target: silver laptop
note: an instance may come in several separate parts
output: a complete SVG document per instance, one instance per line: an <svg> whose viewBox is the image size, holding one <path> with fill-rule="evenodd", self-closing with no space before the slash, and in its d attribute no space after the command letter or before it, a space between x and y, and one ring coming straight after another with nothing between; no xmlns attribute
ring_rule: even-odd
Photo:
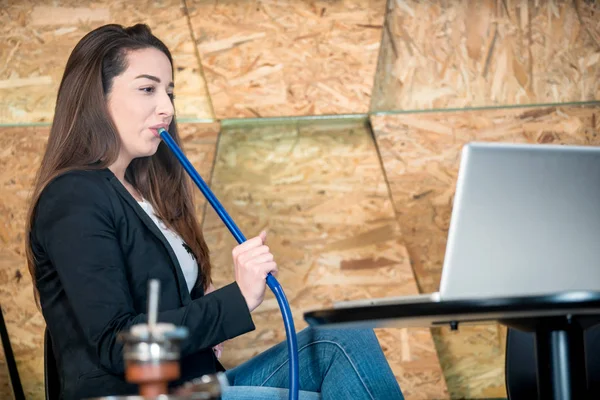
<svg viewBox="0 0 600 400"><path fill-rule="evenodd" d="M600 147L483 143L471 143L463 147L439 292L414 296L405 296L337 302L334 307L341 308L369 305L394 304L480 298L539 295L574 290L600 291Z"/></svg>

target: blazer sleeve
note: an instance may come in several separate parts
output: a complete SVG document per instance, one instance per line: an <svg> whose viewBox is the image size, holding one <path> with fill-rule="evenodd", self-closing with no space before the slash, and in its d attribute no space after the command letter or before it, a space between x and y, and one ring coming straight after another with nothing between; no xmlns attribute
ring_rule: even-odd
<svg viewBox="0 0 600 400"><path fill-rule="evenodd" d="M114 210L108 193L103 188L102 182L94 181L90 175L74 172L57 178L46 187L38 203L33 230L35 239L56 269L63 289L85 338L98 355L101 365L110 372L119 374L125 372L122 352L123 346L117 339L118 333L136 324L147 322L147 315L135 312L127 280L125 264L116 232ZM200 297L183 307L158 313L158 320L189 328L189 337L182 345L182 357L212 346L255 329L250 312L238 286L235 282L207 296Z"/></svg>

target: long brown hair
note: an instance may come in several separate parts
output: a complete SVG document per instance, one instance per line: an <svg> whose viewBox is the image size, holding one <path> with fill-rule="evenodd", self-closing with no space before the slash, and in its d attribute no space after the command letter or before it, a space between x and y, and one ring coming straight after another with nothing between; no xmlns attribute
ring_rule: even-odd
<svg viewBox="0 0 600 400"><path fill-rule="evenodd" d="M34 293L37 301L39 295L35 283L35 262L30 240L30 232L33 225L37 203L44 188L56 177L72 170L95 169L105 169L116 160L120 150L120 140L115 126L108 112L106 99L111 89L113 79L127 68L127 52L147 48L156 48L167 56L173 68L172 56L164 43L154 36L148 26L141 24L126 28L115 24L109 24L95 29L82 38L70 54L58 91L56 107L47 145L35 182L29 209L26 231L26 246L28 267L34 283ZM205 289L209 285L211 268L208 250L195 214L191 182L178 160L162 142L154 156L134 159L126 170L125 177L153 206L159 218L169 227L179 234L191 249L198 263L199 275L196 285L202 284ZM168 130L176 143L181 146L174 117Z"/></svg>

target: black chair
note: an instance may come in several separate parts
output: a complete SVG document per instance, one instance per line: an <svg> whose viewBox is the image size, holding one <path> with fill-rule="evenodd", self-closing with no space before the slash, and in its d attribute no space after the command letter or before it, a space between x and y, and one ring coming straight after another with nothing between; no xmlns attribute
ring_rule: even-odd
<svg viewBox="0 0 600 400"><path fill-rule="evenodd" d="M509 400L530 400L538 398L536 366L535 343L534 334L509 328L507 334L505 368L505 383ZM600 399L600 324L586 330L584 337L585 354L588 386L591 398Z"/></svg>
<svg viewBox="0 0 600 400"><path fill-rule="evenodd" d="M0 335L1 339L9 375L15 400L25 400L25 397L21 382L11 344L4 318L1 305L0 308Z"/></svg>
<svg viewBox="0 0 600 400"><path fill-rule="evenodd" d="M58 372L57 363L53 352L52 341L48 330L46 327L44 335L44 368L45 390L45 400L58 400L60 395L60 377Z"/></svg>
<svg viewBox="0 0 600 400"><path fill-rule="evenodd" d="M530 400L538 398L534 334L509 328L507 331L505 362L505 384L509 400L518 400L525 399Z"/></svg>

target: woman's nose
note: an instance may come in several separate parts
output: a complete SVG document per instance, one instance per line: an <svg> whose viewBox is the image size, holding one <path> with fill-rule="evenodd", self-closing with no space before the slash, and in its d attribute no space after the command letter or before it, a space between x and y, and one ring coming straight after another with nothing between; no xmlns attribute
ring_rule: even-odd
<svg viewBox="0 0 600 400"><path fill-rule="evenodd" d="M169 94L165 93L164 94L160 96L159 104L158 104L157 108L157 112L161 115L169 117L173 116L174 112L174 107L173 102Z"/></svg>

